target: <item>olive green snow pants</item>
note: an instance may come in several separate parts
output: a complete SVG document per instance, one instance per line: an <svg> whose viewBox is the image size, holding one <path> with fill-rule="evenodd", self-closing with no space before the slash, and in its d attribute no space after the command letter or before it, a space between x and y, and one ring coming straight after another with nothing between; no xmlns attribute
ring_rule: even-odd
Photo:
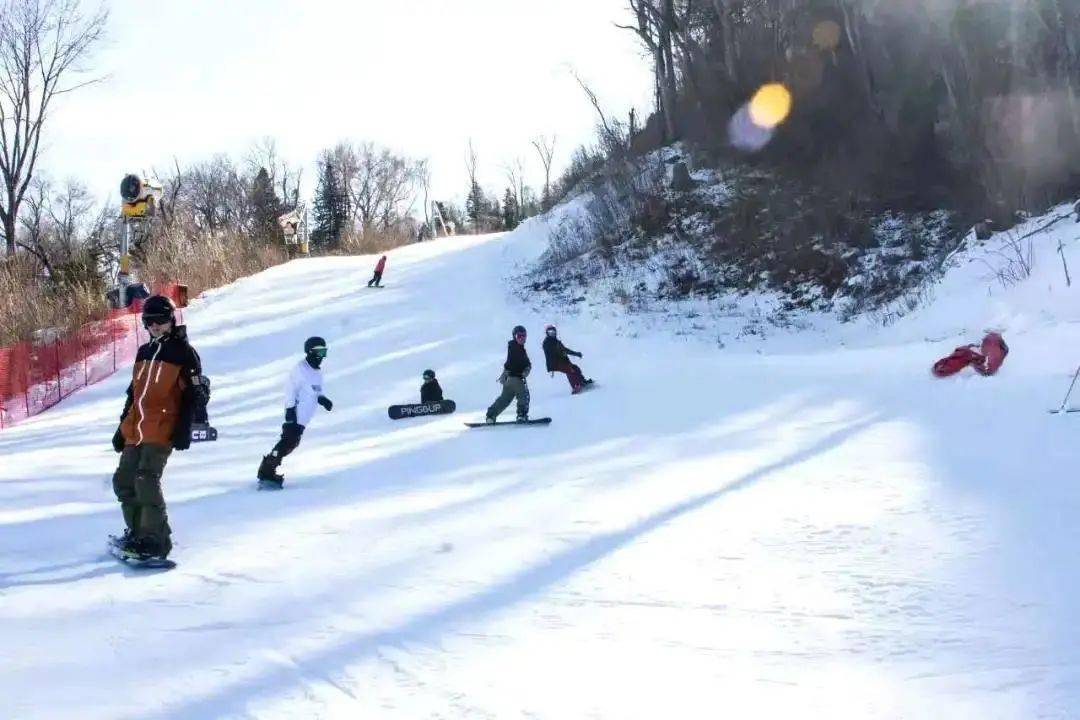
<svg viewBox="0 0 1080 720"><path fill-rule="evenodd" d="M127 528L137 537L149 536L159 543L163 556L171 551L171 530L168 523L166 508L161 486L161 477L172 450L169 446L156 444L126 445L122 452L119 464L113 476L113 489L120 503Z"/></svg>
<svg viewBox="0 0 1080 720"><path fill-rule="evenodd" d="M526 382L522 377L508 376L503 384L502 393L488 409L486 415L490 418L495 418L508 407L511 402L516 398L517 402L517 417L523 417L528 415L530 399L530 395Z"/></svg>

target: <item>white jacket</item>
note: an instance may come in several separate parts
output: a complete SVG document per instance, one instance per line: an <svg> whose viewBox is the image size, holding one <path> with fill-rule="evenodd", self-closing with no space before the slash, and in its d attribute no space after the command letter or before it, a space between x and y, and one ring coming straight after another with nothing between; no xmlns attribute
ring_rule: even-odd
<svg viewBox="0 0 1080 720"><path fill-rule="evenodd" d="M318 405L317 400L323 393L322 385L323 381L321 370L315 369L304 359L299 362L290 373L287 383L285 401L285 408L296 407L297 423L306 427L314 415Z"/></svg>

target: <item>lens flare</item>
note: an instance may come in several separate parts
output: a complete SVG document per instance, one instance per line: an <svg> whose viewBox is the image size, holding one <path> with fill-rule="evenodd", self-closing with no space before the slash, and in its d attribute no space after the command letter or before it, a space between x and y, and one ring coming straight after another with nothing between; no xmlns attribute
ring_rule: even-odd
<svg viewBox="0 0 1080 720"><path fill-rule="evenodd" d="M761 87L754 96L749 105L749 114L752 121L761 128L773 129L785 120L791 111L792 99L790 91L783 85L779 83L770 83Z"/></svg>

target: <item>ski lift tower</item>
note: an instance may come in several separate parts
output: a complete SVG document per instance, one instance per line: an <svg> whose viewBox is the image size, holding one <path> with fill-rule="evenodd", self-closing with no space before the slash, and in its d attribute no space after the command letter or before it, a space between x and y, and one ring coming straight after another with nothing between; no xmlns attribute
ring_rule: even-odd
<svg viewBox="0 0 1080 720"><path fill-rule="evenodd" d="M162 185L139 175L129 174L124 177L121 183L121 213L122 229L120 241L119 266L116 278L115 295L111 299L115 307L126 307L129 303L129 288L135 284L131 270L131 251L133 247L138 247L149 234L151 223L156 214L156 208L162 197Z"/></svg>

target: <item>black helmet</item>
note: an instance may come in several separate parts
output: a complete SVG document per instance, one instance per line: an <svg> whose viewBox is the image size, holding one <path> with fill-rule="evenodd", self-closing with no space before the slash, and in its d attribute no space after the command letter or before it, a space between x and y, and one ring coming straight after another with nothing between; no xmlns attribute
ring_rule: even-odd
<svg viewBox="0 0 1080 720"><path fill-rule="evenodd" d="M162 323L175 321L175 307L172 301L168 297L160 295L155 295L148 298L144 303L142 309L142 321L145 326L152 322Z"/></svg>
<svg viewBox="0 0 1080 720"><path fill-rule="evenodd" d="M518 325L513 328L512 335L516 336L519 335L526 335L527 333L525 327L521 325Z"/></svg>
<svg viewBox="0 0 1080 720"><path fill-rule="evenodd" d="M425 381L429 381L435 379L435 372L431 369L425 369L422 376Z"/></svg>
<svg viewBox="0 0 1080 720"><path fill-rule="evenodd" d="M325 357L327 348L325 340L319 336L308 337L304 344L304 350L306 355L315 355L321 357Z"/></svg>

